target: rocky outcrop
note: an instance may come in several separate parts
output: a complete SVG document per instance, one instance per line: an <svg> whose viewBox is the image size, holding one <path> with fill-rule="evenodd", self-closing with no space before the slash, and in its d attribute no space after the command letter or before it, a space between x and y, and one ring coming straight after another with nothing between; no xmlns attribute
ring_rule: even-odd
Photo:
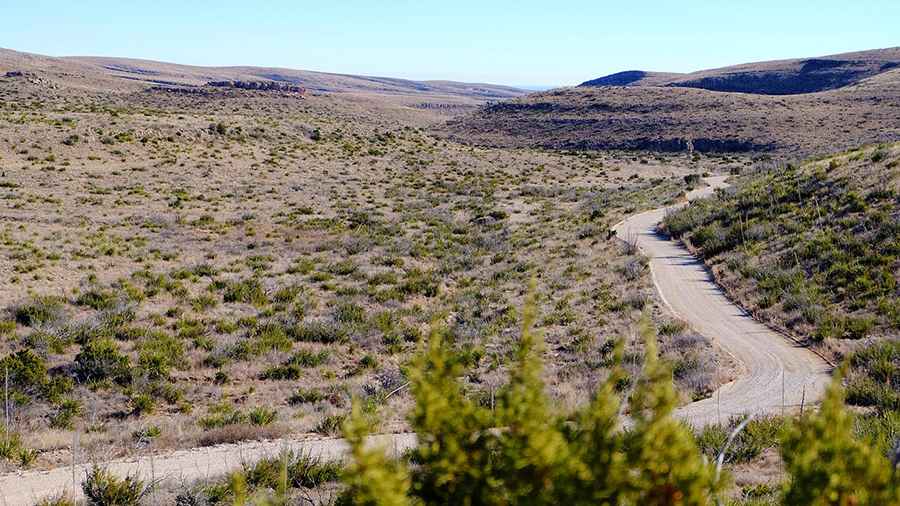
<svg viewBox="0 0 900 506"><path fill-rule="evenodd" d="M225 81L209 81L206 86L225 88L232 88L248 90L269 91L273 91L302 94L306 92L305 88L290 83L270 81L236 81L229 80Z"/></svg>

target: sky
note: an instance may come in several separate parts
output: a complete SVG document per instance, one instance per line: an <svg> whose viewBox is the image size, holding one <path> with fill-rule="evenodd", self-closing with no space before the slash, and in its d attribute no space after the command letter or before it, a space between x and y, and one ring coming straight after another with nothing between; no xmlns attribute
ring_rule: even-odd
<svg viewBox="0 0 900 506"><path fill-rule="evenodd" d="M54 56L80 55L133 57L197 65L253 65L418 79L442 79L527 86L570 85L611 73L631 69L685 72L761 60L813 56L900 45L900 0L790 0L700 1L474 0L414 1L392 0L241 0L155 0L148 2L77 0L0 0L0 47Z"/></svg>

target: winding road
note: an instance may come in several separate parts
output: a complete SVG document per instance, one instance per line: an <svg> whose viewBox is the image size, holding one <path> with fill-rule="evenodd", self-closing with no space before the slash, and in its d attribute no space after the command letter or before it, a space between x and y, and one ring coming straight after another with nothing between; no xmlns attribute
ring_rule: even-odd
<svg viewBox="0 0 900 506"><path fill-rule="evenodd" d="M673 313L733 357L739 368L736 379L720 387L711 397L683 406L676 411L677 416L696 426L729 421L730 416L744 414L777 414L794 411L803 403L810 404L819 400L830 379L830 366L819 356L758 322L728 299L713 279L707 267L682 245L657 232L657 226L667 213L681 206L676 205L635 215L617 224L614 229L620 239L636 243L641 252L649 258L653 280L660 297ZM709 186L689 192L688 200L707 197L717 189L727 187L724 176L705 178Z"/></svg>
<svg viewBox="0 0 900 506"><path fill-rule="evenodd" d="M704 265L681 245L657 233L656 225L674 206L635 215L613 227L620 238L634 242L650 260L650 267L655 285L662 299L672 312L731 355L740 366L736 379L722 386L712 397L689 404L677 410L677 416L696 426L728 421L729 416L748 413L772 414L795 410L802 403L811 404L818 400L829 380L829 366L823 359L756 321L727 299ZM337 458L347 451L346 443L340 439L301 439L297 438L181 450L169 454L103 463L108 470L120 476L135 475L145 480L168 480L189 482L222 475L248 462L276 454L286 448L325 458ZM29 506L41 498L65 492L80 496L79 483L91 465L84 464L45 471L32 471L0 475L0 506ZM416 439L414 434L373 435L370 442L388 447L395 454L413 446ZM710 186L687 194L689 200L710 195L715 189L726 186L724 177L706 178Z"/></svg>

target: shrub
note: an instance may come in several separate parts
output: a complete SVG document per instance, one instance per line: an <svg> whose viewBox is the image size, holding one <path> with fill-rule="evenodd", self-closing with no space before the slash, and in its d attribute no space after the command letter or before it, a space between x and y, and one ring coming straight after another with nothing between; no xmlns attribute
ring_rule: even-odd
<svg viewBox="0 0 900 506"><path fill-rule="evenodd" d="M301 386L288 400L289 404L296 405L306 403L314 403L322 401L327 397L319 390L302 388Z"/></svg>
<svg viewBox="0 0 900 506"><path fill-rule="evenodd" d="M69 430L73 428L73 419L81 414L82 410L82 406L80 401L76 399L65 399L56 405L56 411L50 416L50 426L54 428Z"/></svg>
<svg viewBox="0 0 900 506"><path fill-rule="evenodd" d="M340 433L343 425L347 418L346 415L336 414L331 414L323 417L312 430L317 433L329 436L332 436Z"/></svg>
<svg viewBox="0 0 900 506"><path fill-rule="evenodd" d="M123 479L117 477L107 470L95 466L86 473L86 477L82 484L82 488L87 504L91 506L139 506L143 498L152 490L136 477L129 476Z"/></svg>
<svg viewBox="0 0 900 506"><path fill-rule="evenodd" d="M0 361L0 374L5 374L8 370L9 378L9 385L14 395L32 398L45 393L49 380L45 361L32 351L25 349L8 355Z"/></svg>
<svg viewBox="0 0 900 506"><path fill-rule="evenodd" d="M83 345L82 350L75 356L75 375L81 382L93 382L109 379L119 382L126 380L130 373L130 362L127 356L121 353L114 340L107 338L97 338L89 341Z"/></svg>
<svg viewBox="0 0 900 506"><path fill-rule="evenodd" d="M231 425L245 423L247 419L246 415L242 413L229 404L224 402L210 407L208 415L199 419L198 424L203 428L207 430L215 428L219 428Z"/></svg>
<svg viewBox="0 0 900 506"><path fill-rule="evenodd" d="M292 328L292 336L295 340L303 342L316 342L326 344L344 342L348 337L345 329L335 322L327 321L314 320L299 323Z"/></svg>
<svg viewBox="0 0 900 506"><path fill-rule="evenodd" d="M239 281L225 283L223 299L227 303L239 302L251 304L257 306L262 306L268 303L268 299L264 290L260 282L256 279L251 278Z"/></svg>
<svg viewBox="0 0 900 506"><path fill-rule="evenodd" d="M427 297L435 297L439 291L440 282L433 272L424 272L418 269L411 269L406 273L406 277L398 288L401 293L405 295L421 295Z"/></svg>
<svg viewBox="0 0 900 506"><path fill-rule="evenodd" d="M80 294L75 301L77 305L90 307L96 310L110 309L114 307L118 301L115 293L110 291L105 291L97 288L93 288Z"/></svg>
<svg viewBox="0 0 900 506"><path fill-rule="evenodd" d="M252 425L259 426L267 426L274 422L277 418L277 412L273 409L261 406L250 409L249 416L249 420Z"/></svg>
<svg viewBox="0 0 900 506"><path fill-rule="evenodd" d="M900 499L900 492L893 481L893 465L872 447L854 438L853 432L854 416L844 408L839 373L828 389L818 412L804 417L792 426L782 442L782 454L786 470L791 474L791 478L784 486L784 504L866 504L870 505L897 504Z"/></svg>
<svg viewBox="0 0 900 506"><path fill-rule="evenodd" d="M43 296L35 296L29 301L14 308L13 313L16 321L22 325L33 326L48 324L59 321L62 317L65 300L61 297L45 295Z"/></svg>
<svg viewBox="0 0 900 506"><path fill-rule="evenodd" d="M466 361L452 350L439 330L433 333L425 349L410 369L411 389L416 402L409 420L420 441L411 454L412 467L386 458L382 453L363 444L367 423L358 402L344 431L351 445L352 462L343 479L348 487L341 500L354 504L706 504L718 494L723 482L715 475L713 467L700 453L689 431L671 416L677 401L668 368L656 358L652 329L646 316L641 325L647 348L643 373L631 398L632 428L625 432L617 430L620 402L615 391L624 374L619 365L601 386L593 401L574 416L562 418L551 406L545 392L541 360L543 345L531 327L536 318L533 293L528 298L523 316L523 332L514 355L508 384L499 394L495 410L469 399L459 381ZM621 363L621 346L616 346L616 364ZM503 425L503 431L490 430Z"/></svg>
<svg viewBox="0 0 900 506"><path fill-rule="evenodd" d="M335 306L333 314L335 321L347 324L355 324L364 322L366 317L364 308L356 303L349 301L339 301Z"/></svg>
<svg viewBox="0 0 900 506"><path fill-rule="evenodd" d="M151 380L159 380L168 378L172 368L182 368L186 362L184 345L179 339L163 332L154 332L147 338L140 342L136 348L138 352L138 364Z"/></svg>
<svg viewBox="0 0 900 506"><path fill-rule="evenodd" d="M35 506L77 506L76 502L69 497L66 493L61 493L59 495L42 499L37 502Z"/></svg>
<svg viewBox="0 0 900 506"><path fill-rule="evenodd" d="M262 379L281 380L295 380L301 377L303 369L319 366L327 360L329 356L328 352L324 350L316 353L306 350L301 350L295 354L287 361L283 365L272 366L264 370L261 376Z"/></svg>

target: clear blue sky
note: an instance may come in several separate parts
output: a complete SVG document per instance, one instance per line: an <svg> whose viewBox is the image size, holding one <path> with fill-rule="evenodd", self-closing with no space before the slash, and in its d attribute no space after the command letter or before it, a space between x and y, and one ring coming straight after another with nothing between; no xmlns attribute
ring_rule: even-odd
<svg viewBox="0 0 900 506"><path fill-rule="evenodd" d="M95 55L136 57L199 65L257 65L421 79L446 79L526 85L565 85L627 69L687 71L759 60L805 56L900 45L900 0L824 0L664 1L542 0L501 1L301 0L154 0L149 2L78 0L0 0L0 47L52 55Z"/></svg>

